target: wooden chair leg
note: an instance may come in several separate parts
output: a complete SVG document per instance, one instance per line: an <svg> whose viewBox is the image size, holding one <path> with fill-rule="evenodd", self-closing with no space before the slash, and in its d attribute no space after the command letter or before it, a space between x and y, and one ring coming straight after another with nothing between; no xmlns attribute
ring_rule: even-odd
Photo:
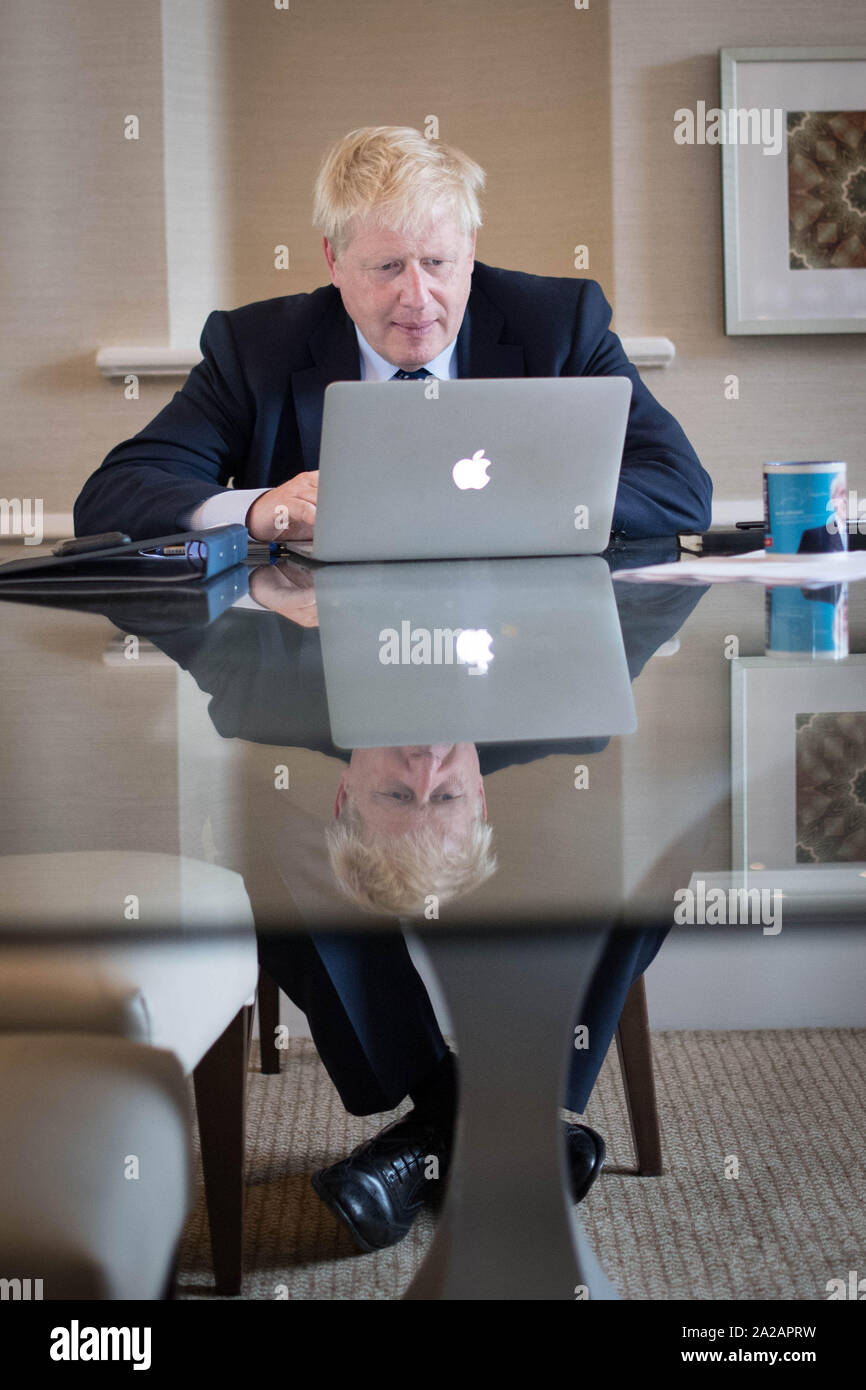
<svg viewBox="0 0 866 1390"><path fill-rule="evenodd" d="M276 1044L277 1030L279 1023L279 987L272 977L260 968L258 990L259 1023L261 1056L261 1071L265 1074L277 1074L280 1070L280 1054Z"/></svg>
<svg viewBox="0 0 866 1390"><path fill-rule="evenodd" d="M645 1176L660 1176L663 1172L660 1134L644 980L641 975L632 985L626 998L616 1035L617 1046L639 1174Z"/></svg>
<svg viewBox="0 0 866 1390"><path fill-rule="evenodd" d="M216 1287L219 1294L234 1295L240 1293L242 1280L244 1172L244 1133L247 1056L250 1009L243 1007L202 1059L193 1074Z"/></svg>

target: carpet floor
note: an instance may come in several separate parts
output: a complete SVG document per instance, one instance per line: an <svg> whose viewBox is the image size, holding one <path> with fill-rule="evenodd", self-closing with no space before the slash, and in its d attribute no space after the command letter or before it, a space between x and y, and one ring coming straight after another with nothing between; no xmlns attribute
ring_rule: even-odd
<svg viewBox="0 0 866 1390"><path fill-rule="evenodd" d="M605 1270L624 1297L640 1300L825 1300L828 1280L866 1272L866 1112L866 1030L676 1032L652 1034L666 1174L660 1178L638 1178L615 1049L611 1049L584 1117L607 1140L607 1166L579 1209L585 1228ZM245 1214L245 1299L363 1300L401 1298L433 1238L434 1219L425 1213L402 1244L365 1256L317 1198L309 1182L310 1172L339 1158L395 1116L356 1118L347 1115L309 1040L292 1039L277 1077L260 1074L257 1045L252 1052L247 1117L247 1200ZM197 1203L183 1234L176 1297L214 1299L205 1207L199 1167Z"/></svg>

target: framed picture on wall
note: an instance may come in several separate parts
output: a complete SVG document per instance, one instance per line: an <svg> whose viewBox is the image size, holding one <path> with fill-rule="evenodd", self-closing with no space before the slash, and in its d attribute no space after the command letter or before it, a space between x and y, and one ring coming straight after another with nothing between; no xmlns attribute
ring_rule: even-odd
<svg viewBox="0 0 866 1390"><path fill-rule="evenodd" d="M726 334L761 334L866 332L866 47L803 49L725 49L720 52L721 106L718 112L706 111L697 137L722 145L723 222Z"/></svg>

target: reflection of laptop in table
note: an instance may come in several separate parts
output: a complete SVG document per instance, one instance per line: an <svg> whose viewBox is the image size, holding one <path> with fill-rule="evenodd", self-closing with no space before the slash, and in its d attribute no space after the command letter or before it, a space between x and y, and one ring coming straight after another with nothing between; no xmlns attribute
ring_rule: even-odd
<svg viewBox="0 0 866 1390"><path fill-rule="evenodd" d="M608 736L634 731L636 716L609 568L601 558L563 558L332 566L316 570L314 579L332 741L342 748L402 746L446 742L508 742Z"/></svg>
<svg viewBox="0 0 866 1390"><path fill-rule="evenodd" d="M312 542L285 543L290 549L321 561L346 561L601 553L608 543L632 390L627 376L331 383L325 393L315 534Z"/></svg>

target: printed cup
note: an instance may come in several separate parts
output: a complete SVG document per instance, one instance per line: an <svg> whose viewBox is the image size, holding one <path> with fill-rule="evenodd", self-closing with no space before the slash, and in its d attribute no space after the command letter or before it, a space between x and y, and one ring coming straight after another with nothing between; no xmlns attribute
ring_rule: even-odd
<svg viewBox="0 0 866 1390"><path fill-rule="evenodd" d="M811 461L807 462L772 462L764 466L763 475L766 550L774 555L801 556L847 550L847 471L845 462Z"/></svg>

